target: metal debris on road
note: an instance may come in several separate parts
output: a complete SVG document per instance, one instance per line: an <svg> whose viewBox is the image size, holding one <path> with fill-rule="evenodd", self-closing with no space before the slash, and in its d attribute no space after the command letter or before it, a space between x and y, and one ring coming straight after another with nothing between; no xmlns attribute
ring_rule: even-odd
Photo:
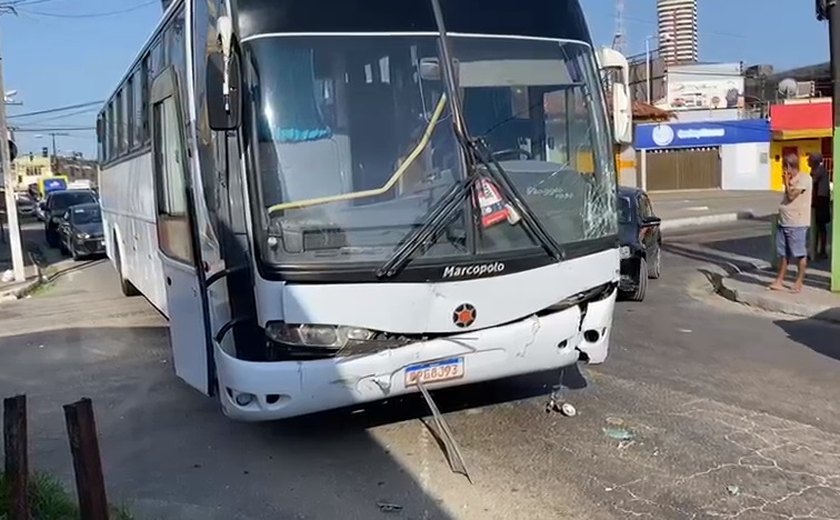
<svg viewBox="0 0 840 520"><path fill-rule="evenodd" d="M609 437L615 440L624 441L633 440L634 436L631 432L626 429L622 428L602 428L603 432Z"/></svg>
<svg viewBox="0 0 840 520"><path fill-rule="evenodd" d="M736 496L740 494L740 490L739 486L733 485L729 485L731 486L727 486L727 490L731 496Z"/></svg>
<svg viewBox="0 0 840 520"><path fill-rule="evenodd" d="M382 502L377 502L377 506L381 512L388 513L392 513L399 512L403 510L403 506L394 503Z"/></svg>
<svg viewBox="0 0 840 520"><path fill-rule="evenodd" d="M570 403L563 403L560 408L560 412L567 417L572 417L576 416L576 408Z"/></svg>
<svg viewBox="0 0 840 520"><path fill-rule="evenodd" d="M418 379L417 386L425 400L433 416L437 431L430 429L435 436L439 439L444 451L452 471L464 475L472 485L473 482L459 448L450 429L421 379ZM424 423L428 428L428 423Z"/></svg>

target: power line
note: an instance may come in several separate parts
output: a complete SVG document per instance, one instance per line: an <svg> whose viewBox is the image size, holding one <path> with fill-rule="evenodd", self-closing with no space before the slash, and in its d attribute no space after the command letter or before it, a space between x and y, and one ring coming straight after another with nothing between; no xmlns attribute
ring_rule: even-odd
<svg viewBox="0 0 840 520"><path fill-rule="evenodd" d="M55 1L59 0L14 0L6 4L10 5L14 7L23 6L27 6L41 4Z"/></svg>
<svg viewBox="0 0 840 520"><path fill-rule="evenodd" d="M57 115L38 119L32 121L28 121L27 124L36 124L36 125L51 121L59 120L90 113L99 110L99 106L92 106L94 107L85 108L75 111Z"/></svg>
<svg viewBox="0 0 840 520"><path fill-rule="evenodd" d="M9 116L9 119L16 118L20 118L53 113L76 109L101 105L105 102L103 101L96 101L60 107L33 112L26 113Z"/></svg>
<svg viewBox="0 0 840 520"><path fill-rule="evenodd" d="M159 2L159 0L150 0L124 9L106 12L92 13L79 14L57 13L53 13L27 9L19 9L21 12L43 16L58 18L70 18L74 19L87 18L97 18L120 15L138 10L145 7Z"/></svg>
<svg viewBox="0 0 840 520"><path fill-rule="evenodd" d="M39 133L58 132L81 131L93 131L97 129L94 127L71 127L46 127L42 128L38 127L13 127L15 132L28 133Z"/></svg>

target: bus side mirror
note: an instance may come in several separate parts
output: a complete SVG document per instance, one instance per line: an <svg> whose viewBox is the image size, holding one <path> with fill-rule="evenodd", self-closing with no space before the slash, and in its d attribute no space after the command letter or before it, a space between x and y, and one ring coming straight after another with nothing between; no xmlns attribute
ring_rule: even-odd
<svg viewBox="0 0 840 520"><path fill-rule="evenodd" d="M224 131L237 129L240 123L242 99L239 59L237 53L232 53L230 59L227 70L227 92L225 92L225 61L222 52L213 52L207 56L206 76L207 80L206 90L208 115L210 128L215 131Z"/></svg>
<svg viewBox="0 0 840 520"><path fill-rule="evenodd" d="M612 114L613 132L614 140L619 144L629 144L633 142L632 111L632 103L626 85L617 83L612 86Z"/></svg>

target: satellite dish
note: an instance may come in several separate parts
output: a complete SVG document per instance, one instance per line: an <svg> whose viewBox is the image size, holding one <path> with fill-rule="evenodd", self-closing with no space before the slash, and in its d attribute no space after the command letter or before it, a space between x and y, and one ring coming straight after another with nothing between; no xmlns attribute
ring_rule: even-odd
<svg viewBox="0 0 840 520"><path fill-rule="evenodd" d="M778 85L778 91L780 95L784 98L791 98L797 96L797 88L798 86L797 81L791 78L788 78L781 81Z"/></svg>

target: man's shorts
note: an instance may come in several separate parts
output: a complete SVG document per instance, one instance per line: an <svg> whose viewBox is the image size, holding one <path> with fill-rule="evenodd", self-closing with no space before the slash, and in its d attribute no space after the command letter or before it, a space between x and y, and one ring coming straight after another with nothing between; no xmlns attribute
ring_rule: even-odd
<svg viewBox="0 0 840 520"><path fill-rule="evenodd" d="M776 234L776 247L779 258L800 259L807 256L807 243L808 227L784 227L780 226Z"/></svg>

